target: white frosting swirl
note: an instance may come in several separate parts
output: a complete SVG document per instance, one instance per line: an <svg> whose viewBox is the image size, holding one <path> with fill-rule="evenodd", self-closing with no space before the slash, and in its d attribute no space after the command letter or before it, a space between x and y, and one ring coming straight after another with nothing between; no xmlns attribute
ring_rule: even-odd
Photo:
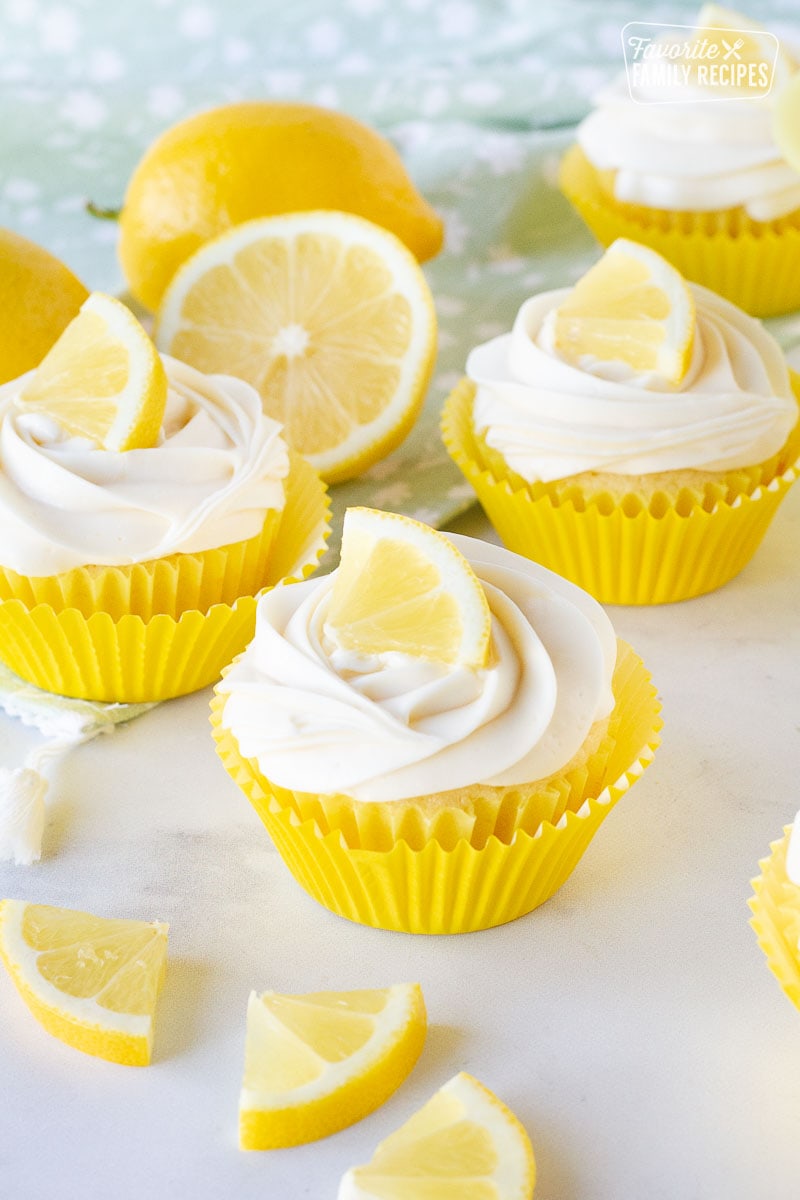
<svg viewBox="0 0 800 1200"><path fill-rule="evenodd" d="M567 765L582 745L592 725L611 711L616 642L611 624L600 606L586 593L537 564L475 539L446 535L469 560L485 587L491 610L494 658L482 671L431 664L394 651L364 659L338 649L324 629L333 576L271 591L258 604L255 639L218 687L226 696L222 721L234 734L243 755L255 759L264 775L276 784L297 791L326 794L342 793L366 802L401 800L475 784L510 785L543 779Z"/></svg>
<svg viewBox="0 0 800 1200"><path fill-rule="evenodd" d="M156 447L119 452L103 450L85 439L65 436L56 423L42 414L21 412L13 403L27 375L0 388L0 559L5 567L32 577L58 574L83 565L121 565L146 561L174 553L208 550L255 536L261 530L268 510L282 510L285 500L283 482L290 465L280 425L263 414L259 394L248 384L228 376L207 376L176 360L162 356L170 385L161 439Z"/></svg>
<svg viewBox="0 0 800 1200"><path fill-rule="evenodd" d="M696 303L695 345L691 367L676 391L653 374L635 374L620 364L587 362L578 367L565 362L554 351L547 317L569 294L569 289L547 292L524 302L511 332L475 348L467 360L467 375L478 384L473 413L474 426L503 457L511 469L527 481L553 481L588 470L633 475L685 469L726 470L762 462L782 447L799 414L781 349L760 323L714 293L690 284Z"/></svg>
<svg viewBox="0 0 800 1200"><path fill-rule="evenodd" d="M669 211L716 211L741 207L756 221L774 220L800 207L800 176L783 157L772 135L771 97L711 100L707 97L684 103L650 103L632 100L624 78L597 95L596 108L578 127L577 140L595 169L616 171L612 187L617 200Z"/></svg>

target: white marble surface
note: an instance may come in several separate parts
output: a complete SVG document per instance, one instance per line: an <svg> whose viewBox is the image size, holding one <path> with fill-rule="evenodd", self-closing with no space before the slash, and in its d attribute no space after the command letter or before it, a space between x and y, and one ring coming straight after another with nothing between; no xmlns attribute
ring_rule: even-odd
<svg viewBox="0 0 800 1200"><path fill-rule="evenodd" d="M539 1166L538 1200L794 1200L800 1192L800 1018L769 973L748 923L747 900L758 860L798 807L800 724L798 605L800 597L800 486L783 505L754 563L716 595L670 607L611 610L616 626L650 665L665 703L665 739L652 768L611 814L568 884L546 906L511 926L458 938L439 939L384 933L351 925L314 904L291 879L254 814L217 762L207 727L207 693L171 702L75 753L60 771L40 865L28 869L0 865L0 894L119 915L167 919L171 924L170 965L160 1010L154 1064L139 1071L95 1061L50 1039L30 1017L5 975L0 976L0 1195L12 1200L134 1199L335 1200L339 1177L459 1068L471 1071L509 1103L530 1130ZM243 1154L236 1147L236 1112L248 990L371 987L407 979L422 981L431 1024L427 1048L411 1077L382 1109L354 1127L318 1144L283 1152ZM8 719L0 723L0 762L16 761L34 736ZM473 517L460 525L466 533L484 529Z"/></svg>

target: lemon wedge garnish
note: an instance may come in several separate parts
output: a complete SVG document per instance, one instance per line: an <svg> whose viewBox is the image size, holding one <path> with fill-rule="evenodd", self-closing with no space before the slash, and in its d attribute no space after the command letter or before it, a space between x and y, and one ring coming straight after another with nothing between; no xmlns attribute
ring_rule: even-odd
<svg viewBox="0 0 800 1200"><path fill-rule="evenodd" d="M127 307L109 295L93 292L39 365L15 401L22 410L46 414L71 436L86 438L108 450L121 451L155 446L163 420L167 394L167 378L153 342Z"/></svg>
<svg viewBox="0 0 800 1200"><path fill-rule="evenodd" d="M535 1162L529 1138L514 1114L477 1080L463 1072L448 1082L398 1130L380 1143L370 1163L347 1171L340 1184L337 1200L528 1200L532 1197L535 1183Z"/></svg>
<svg viewBox="0 0 800 1200"><path fill-rule="evenodd" d="M268 1149L303 1144L341 1130L373 1111L391 1095L409 1073L421 1052L426 1032L426 1015L421 990L415 983L383 989L289 995L275 993L251 994L248 1009L244 1079L240 1100L240 1144L243 1149Z"/></svg>
<svg viewBox="0 0 800 1200"><path fill-rule="evenodd" d="M394 235L361 218L338 212L301 213L248 222L209 242L184 264L166 291L157 319L156 343L164 351L207 373L228 373L249 381L260 393L265 413L283 423L286 439L331 482L348 479L395 448L407 434L421 406L434 358L437 325L429 289L414 256Z"/></svg>
<svg viewBox="0 0 800 1200"><path fill-rule="evenodd" d="M602 258L578 282L567 297L550 316L554 350L566 361L581 366L597 362L624 364L636 373L653 372L669 384L676 385L685 377L692 359L695 328L695 306L692 294L681 274L654 250L625 239L618 239L606 251Z"/></svg>
<svg viewBox="0 0 800 1200"><path fill-rule="evenodd" d="M485 592L468 561L442 534L411 518L368 508L350 508L345 514L340 565L336 574L324 628L340 647L365 655L396 651L429 661L480 668L487 662L491 630L491 616Z"/></svg>
<svg viewBox="0 0 800 1200"><path fill-rule="evenodd" d="M728 68L757 68L763 64L773 73L772 84L776 91L782 87L796 68L793 57L785 51L785 43L760 25L738 12L713 3L702 5L696 20L692 44L703 48L701 59L688 58L692 70L690 81L696 81L699 64L723 64ZM729 96L734 91L743 96L752 95L756 80L761 95L763 91L759 75L742 75L742 85L726 84L720 96ZM714 47L717 53L712 57Z"/></svg>
<svg viewBox="0 0 800 1200"><path fill-rule="evenodd" d="M794 170L800 172L800 71L797 71L783 88L777 92L773 110L773 135L782 155Z"/></svg>
<svg viewBox="0 0 800 1200"><path fill-rule="evenodd" d="M150 1062L156 1001L165 970L168 926L162 923L100 918L71 910L13 900L0 901L0 956L28 1008L50 1034L85 1053L126 1065L146 1065Z"/></svg>

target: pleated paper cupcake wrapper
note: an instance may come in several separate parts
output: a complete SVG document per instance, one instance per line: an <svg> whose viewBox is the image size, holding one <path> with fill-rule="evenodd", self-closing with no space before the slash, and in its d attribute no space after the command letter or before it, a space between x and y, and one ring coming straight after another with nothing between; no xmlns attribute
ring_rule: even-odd
<svg viewBox="0 0 800 1200"><path fill-rule="evenodd" d="M566 153L560 168L560 188L603 247L620 237L640 242L659 252L687 278L709 288L758 317L777 316L800 308L800 225L789 219L760 224L734 214L678 213L617 204L601 188L597 173L576 145Z"/></svg>
<svg viewBox="0 0 800 1200"><path fill-rule="evenodd" d="M271 789L282 806L292 808L300 821L312 820L323 835L338 831L348 849L388 850L399 840L403 840L413 849L422 849L428 841L435 840L446 849L452 849L458 840L467 839L474 848L482 848L491 835L508 843L518 828L534 835L544 820L555 824L567 809L577 809L587 794L597 795L627 764L619 758L617 737L618 717L613 713L589 752L567 768L542 782L505 788L476 785L438 794L432 804L424 798L394 803L364 803L345 795L316 795L283 789L271 782ZM622 678L629 667L630 647L619 641L617 671Z"/></svg>
<svg viewBox="0 0 800 1200"><path fill-rule="evenodd" d="M553 485L537 496L527 487L515 488L509 478L499 478L482 459L472 426L473 383L465 378L447 399L442 418L442 435L449 453L475 490L487 515L508 549L539 562L587 590L603 603L648 605L678 601L710 592L733 578L752 558L785 494L800 472L800 425L795 430L784 448L779 474L750 492L736 492L737 479L747 484L747 473L731 472L708 509L709 496L697 496L695 504L684 490L677 505L663 500L657 511L651 511L647 497L633 493L620 502L607 493L587 499L582 490L565 479L562 496Z"/></svg>
<svg viewBox="0 0 800 1200"><path fill-rule="evenodd" d="M127 614L136 614L146 621L160 613L176 617L188 610L208 611L214 604L233 604L238 597L258 591L267 573L269 559L280 529L283 511L270 511L259 534L250 539L203 552L174 554L161 559L118 567L83 566L52 577L25 577L0 566L0 599L19 599L27 609L43 603L57 612L72 608L88 617L97 612L107 613L114 621Z"/></svg>
<svg viewBox="0 0 800 1200"><path fill-rule="evenodd" d="M312 897L336 914L366 925L404 932L442 934L469 932L502 924L526 914L549 898L566 881L607 814L648 766L658 744L660 708L648 672L634 651L622 644L615 678L614 747L606 762L607 781L599 792L572 798L576 807L563 812L557 821L543 820L532 833L517 826L508 841L494 834L475 843L467 837L448 836L444 845L435 836L420 842L420 827L412 829L413 846L403 835L393 839L394 826L387 827L375 815L376 827L361 826L358 833L361 846L348 846L344 830L323 825L296 804L292 793L272 785L260 772L255 761L242 758L234 735L221 724L225 695L218 691L212 702L212 725L218 753L229 774L254 806L291 873Z"/></svg>
<svg viewBox="0 0 800 1200"><path fill-rule="evenodd" d="M162 612L146 620L130 612L115 619L107 611L96 611L86 617L78 608L59 609L43 602L30 608L17 598L0 602L0 659L18 675L42 689L75 698L128 703L158 701L195 691L218 679L222 670L250 641L254 633L257 593L284 580L306 578L317 566L329 534L329 502L324 485L314 469L302 459L294 456L286 488L286 503L269 557L254 594L243 595L230 604L214 604L206 611L190 609L176 617ZM98 603L106 585L101 582L95 599Z"/></svg>
<svg viewBox="0 0 800 1200"><path fill-rule="evenodd" d="M469 391L469 424L465 430L467 451L480 466L493 474L495 479L507 481L513 491L525 491L534 501L548 495L555 506L570 503L580 512L594 505L604 516L621 506L629 517L644 509L659 518L670 508L674 508L678 516L688 517L697 507L711 513L722 504L733 505L740 497L751 496L760 488L767 487L800 459L800 376L790 370L790 379L798 404L798 422L780 450L762 462L723 472L690 472L692 479L687 481L687 472L664 473L655 477L658 486L647 492L632 490L630 479L623 484L623 475L612 476L611 484L604 487L598 483L590 490L578 476L546 483L539 481L530 484L510 469L499 451L488 445L485 434L476 434L472 428L471 413L476 388L473 382L465 379L460 386Z"/></svg>
<svg viewBox="0 0 800 1200"><path fill-rule="evenodd" d="M753 914L751 922L769 967L785 993L796 1007L800 1010L800 888L788 879L786 873L786 854L792 830L792 825L784 827L784 837L770 845L770 855L759 863L762 874L751 882L755 893L748 902Z"/></svg>

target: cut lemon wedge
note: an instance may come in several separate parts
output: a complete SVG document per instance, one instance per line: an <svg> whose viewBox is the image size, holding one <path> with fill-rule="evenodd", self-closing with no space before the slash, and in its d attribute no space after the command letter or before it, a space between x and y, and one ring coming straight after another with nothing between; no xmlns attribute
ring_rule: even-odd
<svg viewBox="0 0 800 1200"><path fill-rule="evenodd" d="M760 25L738 12L713 3L703 5L696 19L692 43L701 49L700 54L687 56L692 71L689 81L697 83L700 65L723 64L732 78L726 80L724 88L717 86L717 93L720 98L727 97L736 92L744 96L764 94L770 82L776 91L784 85L797 67L793 59L785 50L785 43ZM734 71L741 77L741 84L737 87Z"/></svg>
<svg viewBox="0 0 800 1200"><path fill-rule="evenodd" d="M325 631L342 648L366 655L397 651L425 660L479 669L486 664L490 646L491 616L485 592L468 561L446 537L422 523L401 515L365 508L351 508L345 513L340 564L336 573L325 623Z"/></svg>
<svg viewBox="0 0 800 1200"><path fill-rule="evenodd" d="M168 926L162 923L100 918L81 912L12 900L0 901L0 956L28 1008L50 1034L85 1053L126 1065L146 1065L150 1062L156 1001L165 970Z"/></svg>
<svg viewBox="0 0 800 1200"><path fill-rule="evenodd" d="M244 1079L240 1100L240 1144L243 1149L258 1150L292 1146L322 1138L354 1123L382 1104L407 1076L421 1052L426 1032L426 1014L420 986L406 983L385 989L288 995L271 992L251 995L248 1008Z"/></svg>
<svg viewBox="0 0 800 1200"><path fill-rule="evenodd" d="M794 170L800 172L800 70L791 77L788 83L777 92L773 112L773 132L775 140L785 159Z"/></svg>
<svg viewBox="0 0 800 1200"><path fill-rule="evenodd" d="M90 295L24 387L16 402L22 410L40 412L51 418L68 435L88 439L107 450L122 451L155 446L163 420L167 394L167 378L156 348L137 319L120 301L97 291Z"/></svg>
<svg viewBox="0 0 800 1200"><path fill-rule="evenodd" d="M692 293L680 273L655 251L625 239L617 239L548 318L554 350L567 361L585 368L598 363L621 363L636 373L654 373L667 383L677 385L685 376L691 363L695 329L695 307Z"/></svg>
<svg viewBox="0 0 800 1200"><path fill-rule="evenodd" d="M337 1200L531 1200L535 1183L535 1161L529 1138L515 1115L471 1075L461 1073L447 1083L397 1131L380 1143L370 1163L347 1171L340 1184Z"/></svg>
<svg viewBox="0 0 800 1200"><path fill-rule="evenodd" d="M437 326L430 291L414 256L394 235L364 219L339 212L314 212L250 221L210 241L184 264L167 289L158 315L156 341L161 349L206 372L231 373L249 382L260 392L265 412L282 423L289 443L315 466L329 483L349 478L396 447L408 433L421 406L434 358Z"/></svg>

